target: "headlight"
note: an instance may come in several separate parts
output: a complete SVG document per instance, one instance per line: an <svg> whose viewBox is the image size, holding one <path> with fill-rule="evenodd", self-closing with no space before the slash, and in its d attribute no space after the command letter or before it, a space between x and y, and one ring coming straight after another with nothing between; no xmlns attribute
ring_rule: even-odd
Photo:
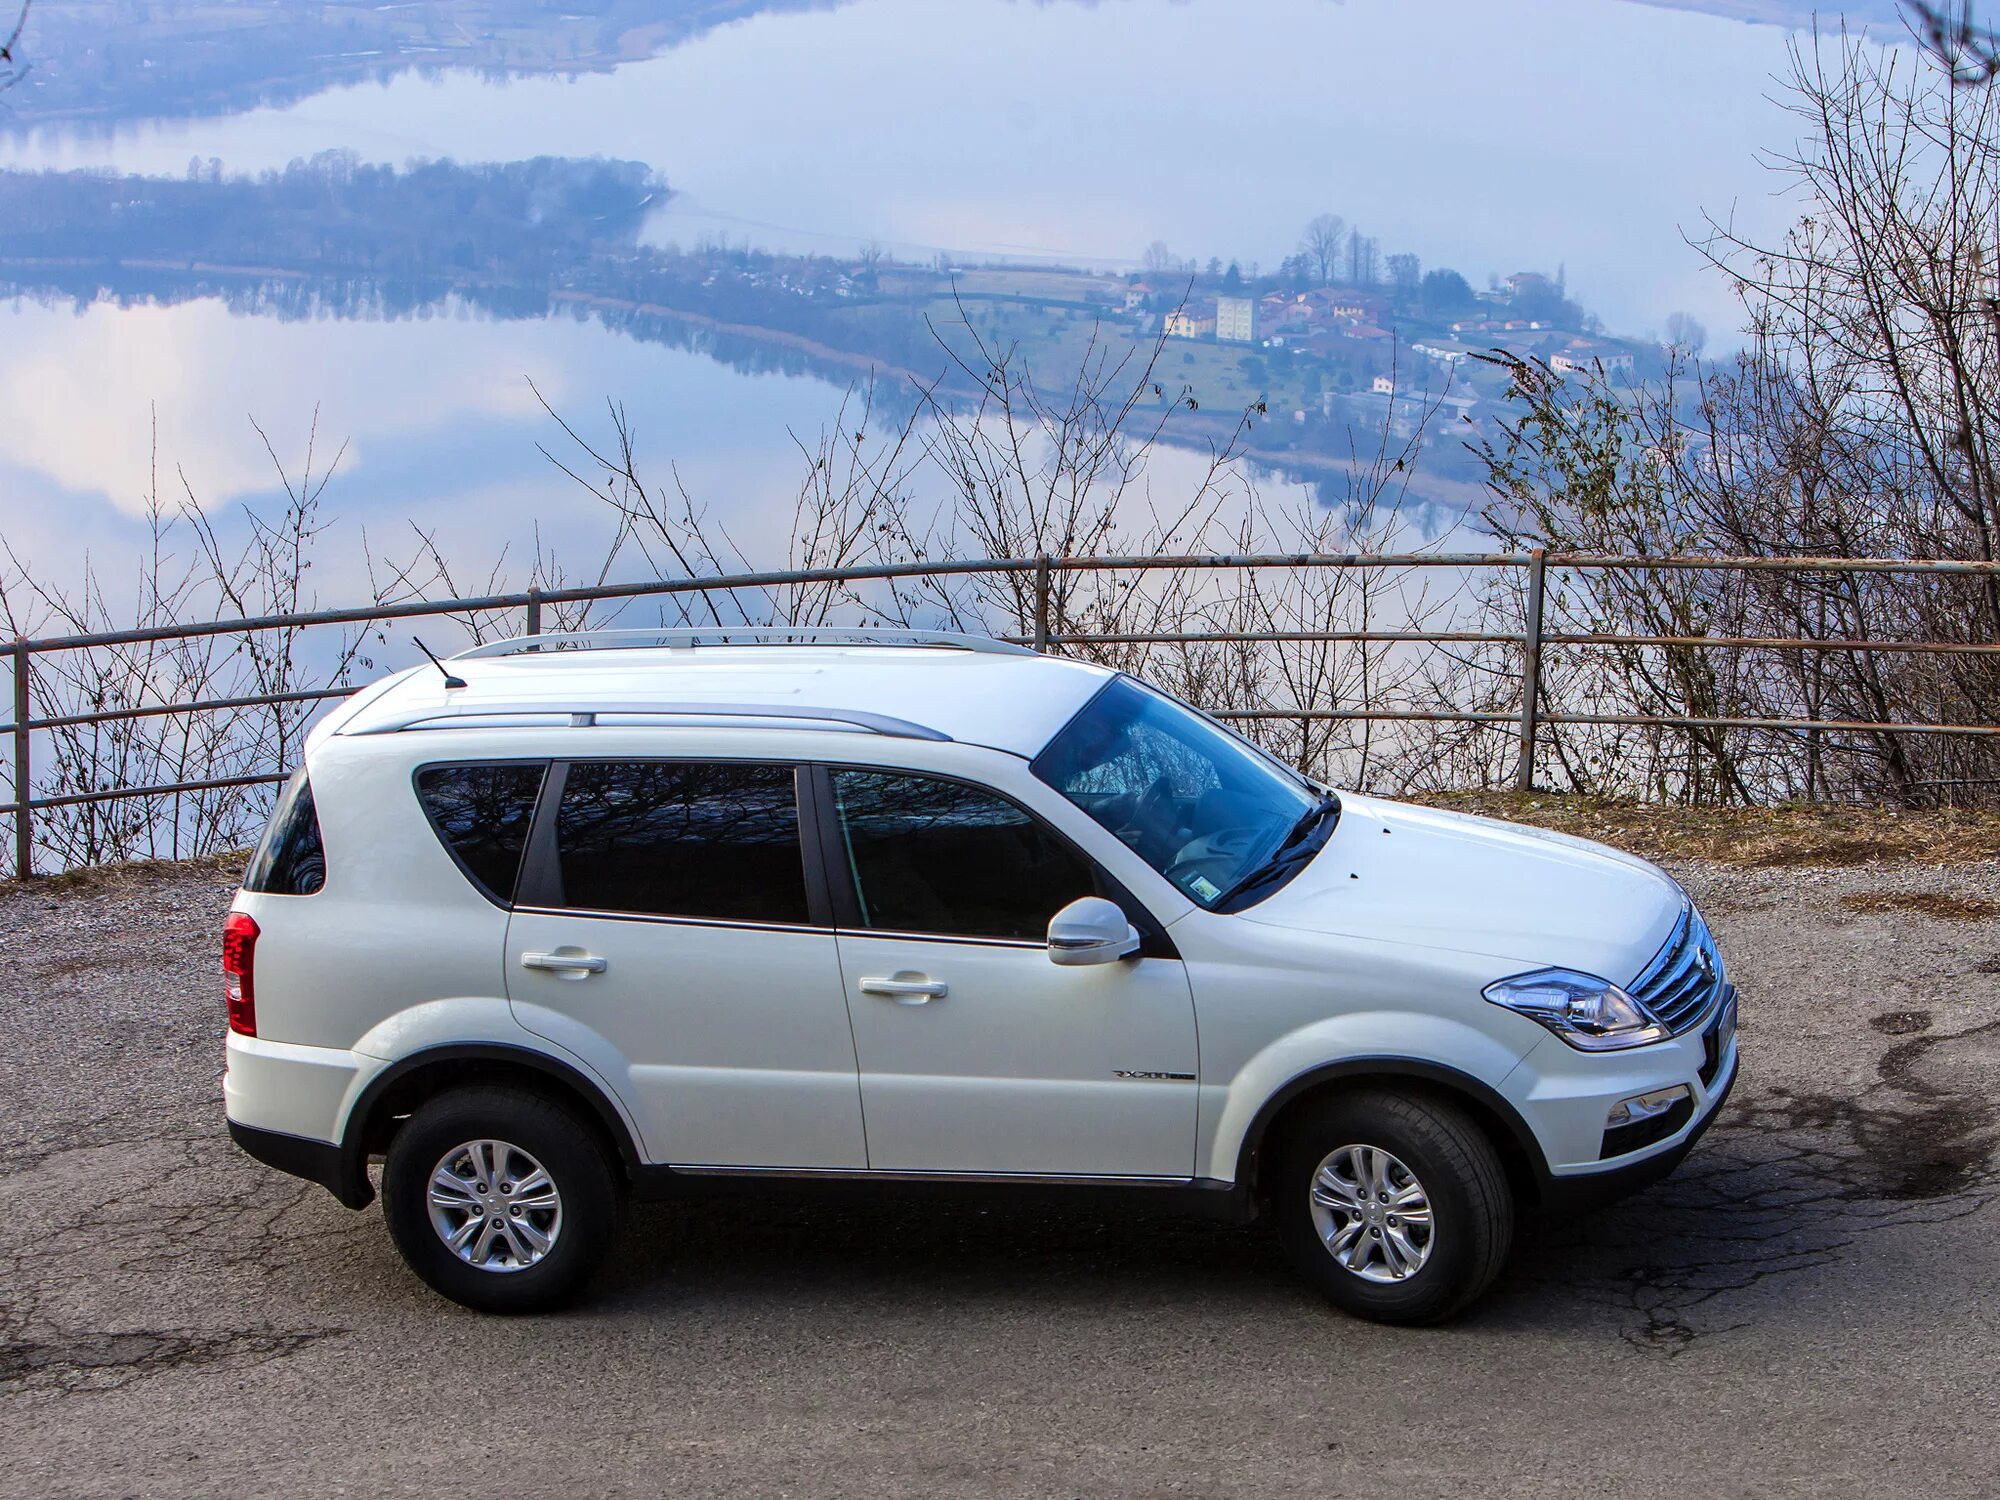
<svg viewBox="0 0 2000 1500"><path fill-rule="evenodd" d="M1561 968L1549 968L1496 981L1482 991L1487 1000L1535 1019L1577 1049L1593 1051L1633 1047L1667 1039L1671 1033L1620 987L1599 977Z"/></svg>

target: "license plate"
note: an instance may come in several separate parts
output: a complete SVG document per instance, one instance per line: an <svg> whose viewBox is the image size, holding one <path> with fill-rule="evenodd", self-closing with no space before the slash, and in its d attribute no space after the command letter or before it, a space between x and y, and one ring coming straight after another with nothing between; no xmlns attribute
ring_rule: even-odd
<svg viewBox="0 0 2000 1500"><path fill-rule="evenodd" d="M1715 1037L1715 1055L1718 1061L1726 1056L1728 1049L1736 1034L1738 1021L1738 1000L1732 993L1724 1004L1716 1022Z"/></svg>

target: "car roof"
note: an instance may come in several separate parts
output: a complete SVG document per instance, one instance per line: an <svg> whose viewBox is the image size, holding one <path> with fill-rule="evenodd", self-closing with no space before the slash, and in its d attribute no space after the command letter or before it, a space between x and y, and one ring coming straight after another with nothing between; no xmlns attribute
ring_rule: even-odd
<svg viewBox="0 0 2000 1500"><path fill-rule="evenodd" d="M532 642L504 643L406 671L350 698L315 731L315 739L459 727L501 731L513 724L545 726L566 714L579 727L613 716L618 722L714 728L739 724L763 734L806 727L969 743L1032 758L1113 674L1106 668L966 638L926 637L906 641L777 639L738 642L673 644L551 636L566 648L530 649ZM583 640L591 649L567 649Z"/></svg>

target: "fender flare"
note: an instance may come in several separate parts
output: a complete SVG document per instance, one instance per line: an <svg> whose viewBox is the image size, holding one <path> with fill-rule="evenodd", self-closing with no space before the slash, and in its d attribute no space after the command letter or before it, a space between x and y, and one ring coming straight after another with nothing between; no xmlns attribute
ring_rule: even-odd
<svg viewBox="0 0 2000 1500"><path fill-rule="evenodd" d="M1311 1089L1346 1078L1387 1076L1409 1078L1436 1085L1446 1091L1462 1095L1501 1123L1528 1166L1537 1195L1545 1196L1553 1178L1539 1142L1516 1108L1486 1083L1458 1069L1416 1058L1383 1055L1354 1057L1316 1066L1295 1075L1270 1095L1255 1113L1239 1148L1235 1181L1247 1187L1254 1182L1258 1159L1269 1126L1286 1106Z"/></svg>
<svg viewBox="0 0 2000 1500"><path fill-rule="evenodd" d="M366 1173L368 1128L380 1101L399 1080L425 1067L448 1062L489 1062L524 1068L555 1080L585 1101L615 1147L629 1180L636 1178L641 1165L638 1151L623 1117L602 1087L580 1069L536 1049L502 1043L452 1043L425 1048L397 1060L372 1078L350 1109L339 1147L338 1182L330 1185L338 1199L351 1208L365 1207L375 1195Z"/></svg>

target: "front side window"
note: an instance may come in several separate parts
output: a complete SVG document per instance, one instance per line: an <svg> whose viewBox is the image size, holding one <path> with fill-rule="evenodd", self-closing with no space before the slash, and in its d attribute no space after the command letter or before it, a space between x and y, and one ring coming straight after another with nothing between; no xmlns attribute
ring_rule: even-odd
<svg viewBox="0 0 2000 1500"><path fill-rule="evenodd" d="M326 872L325 856L312 788L303 768L283 786L266 831L243 877L243 890L254 893L284 895L314 895L324 886Z"/></svg>
<svg viewBox="0 0 2000 1500"><path fill-rule="evenodd" d="M1031 764L1034 774L1111 832L1190 897L1206 907L1232 909L1235 898L1289 867L1293 850L1316 850L1311 836L1329 833L1338 804L1237 737L1184 706L1131 680L1115 677L1061 729Z"/></svg>
<svg viewBox="0 0 2000 1500"><path fill-rule="evenodd" d="M415 777L418 797L436 833L481 891L502 905L511 902L546 768L544 761L433 766L422 768Z"/></svg>
<svg viewBox="0 0 2000 1500"><path fill-rule="evenodd" d="M863 925L877 930L1044 941L1050 918L1071 900L1098 893L1095 871L1087 859L1045 825L999 794L963 783L918 775L835 769L831 775L844 852L859 899Z"/></svg>
<svg viewBox="0 0 2000 1500"><path fill-rule="evenodd" d="M556 820L556 840L563 906L588 910L797 925L809 922L793 770L790 766L725 763L633 762L580 762L569 765Z"/></svg>

